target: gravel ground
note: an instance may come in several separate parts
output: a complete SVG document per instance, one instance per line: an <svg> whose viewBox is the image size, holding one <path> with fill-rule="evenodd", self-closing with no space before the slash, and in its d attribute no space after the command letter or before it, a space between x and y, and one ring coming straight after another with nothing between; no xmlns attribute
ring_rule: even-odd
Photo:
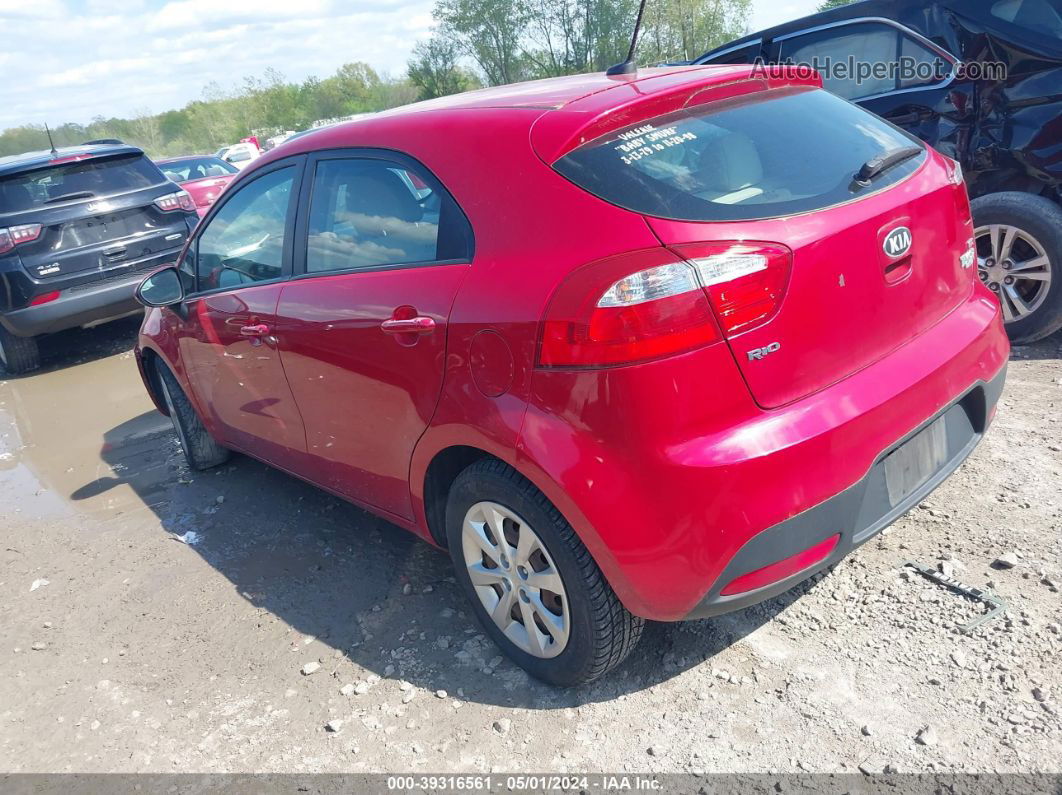
<svg viewBox="0 0 1062 795"><path fill-rule="evenodd" d="M1062 772L1062 516L1059 505L1062 462L1062 337L1016 352L997 421L973 457L920 507L816 581L761 606L707 622L650 626L630 661L606 680L578 690L557 691L536 682L501 657L466 609L443 556L386 523L288 476L241 457L215 473L190 474L166 420L151 410L128 352L136 324L124 323L53 341L46 371L0 385L0 772L359 772L380 771L933 772ZM994 589L1010 609L967 636L956 630L985 609L902 567L908 559L945 570L964 583Z"/></svg>

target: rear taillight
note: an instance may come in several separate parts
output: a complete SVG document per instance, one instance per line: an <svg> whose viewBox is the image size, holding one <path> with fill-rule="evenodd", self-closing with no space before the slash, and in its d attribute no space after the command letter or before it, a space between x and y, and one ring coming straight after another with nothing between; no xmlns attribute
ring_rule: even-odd
<svg viewBox="0 0 1062 795"><path fill-rule="evenodd" d="M186 191L182 190L155 198L154 205L164 212L170 212L178 210L183 210L189 212L194 212L196 208L194 201Z"/></svg>
<svg viewBox="0 0 1062 795"><path fill-rule="evenodd" d="M57 300L60 296L60 291L56 290L36 296L29 302L29 306L37 306Z"/></svg>
<svg viewBox="0 0 1062 795"><path fill-rule="evenodd" d="M975 241L972 237L967 239L963 253L960 256L960 264L963 269L971 269L977 262Z"/></svg>
<svg viewBox="0 0 1062 795"><path fill-rule="evenodd" d="M42 229L42 225L38 224L25 224L4 228L0 228L0 254L6 253L12 250L17 245L35 240L41 235Z"/></svg>
<svg viewBox="0 0 1062 795"><path fill-rule="evenodd" d="M792 252L779 244L731 241L693 244L635 252L602 260L576 270L564 281L550 303L543 322L538 364L547 367L600 367L637 363L692 350L763 324L776 314L785 292L791 268Z"/></svg>
<svg viewBox="0 0 1062 795"><path fill-rule="evenodd" d="M951 184L960 185L964 184L964 175L962 166L960 162L947 156L942 156L945 164L948 180Z"/></svg>
<svg viewBox="0 0 1062 795"><path fill-rule="evenodd" d="M673 247L674 251L693 266L710 299L725 337L749 330L770 320L779 308L788 282L793 255L787 247L771 243L730 241L692 244Z"/></svg>
<svg viewBox="0 0 1062 795"><path fill-rule="evenodd" d="M575 271L565 280L551 301L543 322L539 364L548 367L602 367L641 362L694 349L721 339L709 306L692 266L665 249L653 249L613 257L590 264Z"/></svg>

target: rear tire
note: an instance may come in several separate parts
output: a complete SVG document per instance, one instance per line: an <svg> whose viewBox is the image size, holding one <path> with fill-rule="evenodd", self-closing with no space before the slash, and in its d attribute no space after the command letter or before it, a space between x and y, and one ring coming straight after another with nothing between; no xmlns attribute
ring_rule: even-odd
<svg viewBox="0 0 1062 795"><path fill-rule="evenodd" d="M19 375L38 369L40 364L39 346L35 337L24 338L13 335L0 324L0 365L8 374Z"/></svg>
<svg viewBox="0 0 1062 795"><path fill-rule="evenodd" d="M1025 306L1035 307L1026 315L1020 316L1013 301L1004 307L1005 329L1014 344L1027 344L1043 339L1062 327L1062 207L1045 197L1019 192L1002 192L979 197L971 202L977 239L979 269L994 283L996 295L1006 302L1006 296L999 296L1005 290L1015 290ZM1001 240L1008 229L1016 230L1015 243L1005 256L1018 264L1046 256L1049 264L1025 271L1015 267L1011 275L1003 274L986 259L993 249L990 232L995 227ZM1007 285L999 281L1001 275L1012 280L1012 285ZM1029 280L1030 275L1036 277L1037 281Z"/></svg>
<svg viewBox="0 0 1062 795"><path fill-rule="evenodd" d="M535 677L554 686L570 687L596 680L621 663L639 641L645 621L625 609L569 523L539 490L508 465L494 459L484 459L468 467L457 477L449 493L446 514L447 542L458 580L487 633L511 660ZM477 533L489 525L501 529L502 544L493 543L496 531L486 533L486 547ZM530 618L538 641L532 641L525 619ZM484 511L495 511L493 526ZM492 618L487 602L500 619ZM480 585L472 585L473 572Z"/></svg>
<svg viewBox="0 0 1062 795"><path fill-rule="evenodd" d="M192 469L201 471L224 464L230 458L230 451L216 442L199 418L176 378L166 366L159 364L157 368L163 398L168 410L187 462Z"/></svg>

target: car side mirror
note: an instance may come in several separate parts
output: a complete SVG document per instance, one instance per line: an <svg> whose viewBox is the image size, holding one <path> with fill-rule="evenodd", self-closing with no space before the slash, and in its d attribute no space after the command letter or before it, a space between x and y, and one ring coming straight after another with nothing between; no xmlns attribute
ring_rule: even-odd
<svg viewBox="0 0 1062 795"><path fill-rule="evenodd" d="M184 299L184 286L176 267L167 267L151 274L136 288L135 297L140 303L148 307L161 307L170 306L181 303Z"/></svg>

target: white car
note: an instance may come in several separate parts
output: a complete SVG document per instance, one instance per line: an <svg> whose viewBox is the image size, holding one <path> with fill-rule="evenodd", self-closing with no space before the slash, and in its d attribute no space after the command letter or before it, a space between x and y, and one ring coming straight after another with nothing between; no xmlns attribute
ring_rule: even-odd
<svg viewBox="0 0 1062 795"><path fill-rule="evenodd" d="M215 152L216 156L230 163L241 170L251 163L252 161L260 156L261 152L255 144L243 142L224 147Z"/></svg>

